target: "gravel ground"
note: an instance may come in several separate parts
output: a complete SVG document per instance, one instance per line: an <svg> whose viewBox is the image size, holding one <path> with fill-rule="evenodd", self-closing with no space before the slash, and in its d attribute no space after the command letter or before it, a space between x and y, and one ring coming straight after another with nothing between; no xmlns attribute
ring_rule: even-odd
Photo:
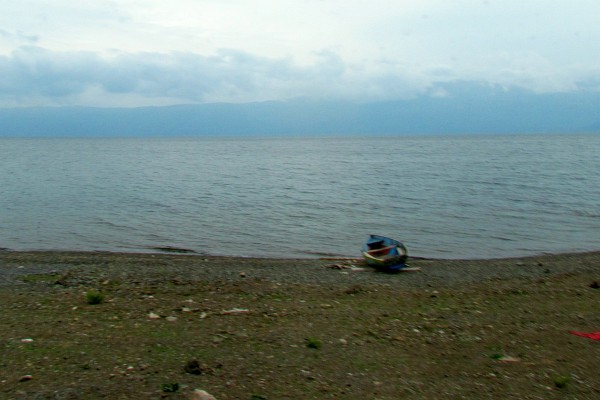
<svg viewBox="0 0 600 400"><path fill-rule="evenodd" d="M421 288L435 286L451 286L495 280L548 277L562 274L595 272L600 268L600 252L566 254L500 259L474 260L410 259L408 264L419 271L407 271L392 275L378 272L365 266L361 259L275 259L212 257L192 255L113 253L87 252L22 252L0 251L0 285L13 285L22 283L23 276L46 274L69 274L82 277L100 275L105 277L133 280L156 281L164 280L166 276L183 281L239 280L248 277L275 282L320 285L381 284L399 287Z"/></svg>
<svg viewBox="0 0 600 400"><path fill-rule="evenodd" d="M235 399L478 399L482 398L555 399L597 399L600 393L598 342L572 335L569 331L594 332L600 328L599 308L600 252L484 260L408 259L415 270L386 275L367 267L359 259L275 259L208 257L202 255L0 251L0 399L14 400L69 399L147 399L196 400L194 390L206 390L220 400ZM104 299L99 305L86 302L87 293L101 293ZM199 363L201 371L192 374L185 368L191 360Z"/></svg>

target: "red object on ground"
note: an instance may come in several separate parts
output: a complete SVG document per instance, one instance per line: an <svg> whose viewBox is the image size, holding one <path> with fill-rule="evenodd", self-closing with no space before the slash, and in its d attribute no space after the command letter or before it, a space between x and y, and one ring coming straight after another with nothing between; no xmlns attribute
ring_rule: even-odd
<svg viewBox="0 0 600 400"><path fill-rule="evenodd" d="M570 331L570 333L575 335L584 337L589 338L595 340L600 340L600 332L585 333L583 332Z"/></svg>

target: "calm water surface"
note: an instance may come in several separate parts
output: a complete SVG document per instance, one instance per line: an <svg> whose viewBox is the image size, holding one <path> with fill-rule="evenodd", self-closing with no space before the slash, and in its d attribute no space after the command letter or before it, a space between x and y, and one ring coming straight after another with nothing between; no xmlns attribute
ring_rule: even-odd
<svg viewBox="0 0 600 400"><path fill-rule="evenodd" d="M465 258L497 257L600 249L600 135L576 136L514 136L352 138L118 139L0 139L0 247L19 250L58 249L144 252L167 246L220 255L307 257L324 254L359 256L361 244L370 232L388 235L404 242L413 256Z"/></svg>

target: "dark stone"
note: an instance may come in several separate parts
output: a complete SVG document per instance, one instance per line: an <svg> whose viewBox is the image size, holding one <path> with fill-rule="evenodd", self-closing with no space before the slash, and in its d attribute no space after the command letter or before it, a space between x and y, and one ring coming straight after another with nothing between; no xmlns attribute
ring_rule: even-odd
<svg viewBox="0 0 600 400"><path fill-rule="evenodd" d="M195 375L201 375L202 373L202 368L197 360L189 360L184 367L184 371L187 373Z"/></svg>

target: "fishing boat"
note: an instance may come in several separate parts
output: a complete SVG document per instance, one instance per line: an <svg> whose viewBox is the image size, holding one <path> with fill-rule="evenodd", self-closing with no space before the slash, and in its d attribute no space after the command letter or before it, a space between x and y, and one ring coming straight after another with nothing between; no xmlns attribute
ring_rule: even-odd
<svg viewBox="0 0 600 400"><path fill-rule="evenodd" d="M406 262L408 255L407 249L401 242L384 236L376 235L370 235L366 242L364 244L362 250L362 254L365 259L367 264L385 272L395 272L407 267Z"/></svg>

